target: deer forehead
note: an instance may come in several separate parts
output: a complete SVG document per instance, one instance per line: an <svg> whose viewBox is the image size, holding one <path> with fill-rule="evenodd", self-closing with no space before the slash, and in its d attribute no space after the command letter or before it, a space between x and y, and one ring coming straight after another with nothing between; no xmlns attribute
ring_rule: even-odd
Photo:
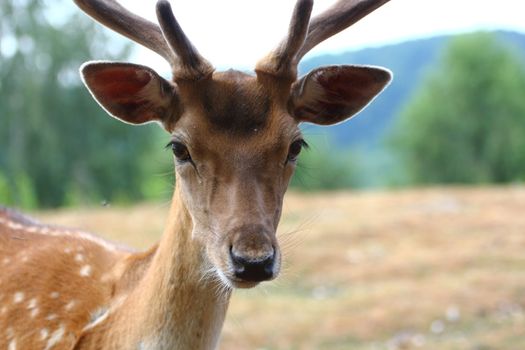
<svg viewBox="0 0 525 350"><path fill-rule="evenodd" d="M286 100L275 92L271 84L266 84L256 77L236 70L214 73L213 78L197 84L179 84L182 99L188 112L188 117L192 120L194 128L206 129L206 135L215 134L224 134L231 138L233 135L237 139L260 137L267 138L278 138L282 136L282 124L291 124L287 129L292 129L296 125L286 111Z"/></svg>

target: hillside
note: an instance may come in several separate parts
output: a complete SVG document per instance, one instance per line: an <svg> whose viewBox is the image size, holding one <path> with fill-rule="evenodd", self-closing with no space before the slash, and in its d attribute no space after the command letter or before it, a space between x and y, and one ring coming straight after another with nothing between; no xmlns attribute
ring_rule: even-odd
<svg viewBox="0 0 525 350"><path fill-rule="evenodd" d="M367 150L375 150L389 130L401 109L421 82L427 72L438 60L443 47L453 36L442 36L433 38L417 40L376 48L372 48L351 52L346 52L334 55L325 55L314 57L303 62L300 67L300 71L304 73L318 66L334 64L363 64L385 66L394 72L394 80L387 90L359 115L348 122L334 127L321 129L310 125L305 128L306 133L315 135L325 133L332 135L335 143L341 146L350 146ZM513 32L500 31L495 32L502 41L507 42L525 55L525 35Z"/></svg>
<svg viewBox="0 0 525 350"><path fill-rule="evenodd" d="M514 187L418 189L388 192L345 192L309 195L290 193L285 201L283 218L279 235L285 258L284 271L277 281L264 284L255 289L234 293L224 330L220 350L248 349L317 349L330 350L413 349L442 350L453 349L520 350L525 342L525 301L522 294L525 289L525 261L523 253L525 242L525 187ZM46 221L96 231L109 238L143 248L153 244L159 237L168 208L166 204L157 203L124 208L75 209L35 213Z"/></svg>

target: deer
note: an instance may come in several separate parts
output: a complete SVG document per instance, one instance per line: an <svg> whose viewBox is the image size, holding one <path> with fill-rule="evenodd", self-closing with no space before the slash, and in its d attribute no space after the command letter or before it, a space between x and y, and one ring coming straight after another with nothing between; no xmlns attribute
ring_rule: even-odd
<svg viewBox="0 0 525 350"><path fill-rule="evenodd" d="M164 79L149 67L128 63L96 61L85 63L80 70L83 81L94 98L110 116L129 124L158 123L170 135L168 146L173 152L176 183L164 231L159 243L145 251L137 251L105 240L94 234L79 230L43 224L11 209L0 208L0 348L9 350L32 349L217 349L231 294L238 288L252 288L279 275L282 257L276 233L281 214L284 195L302 149L307 146L299 126L303 123L331 125L345 121L369 104L391 81L391 72L383 67L342 65L317 68L298 78L298 65L303 56L318 44L350 26L384 4L389 0L342 0L310 20L313 0L298 0L293 11L287 35L271 52L257 63L253 73L230 70L219 72L196 50L179 25L168 1L159 0L156 5L158 25L132 13L113 0L74 0L78 7L100 23L159 54L171 64L172 80Z"/></svg>

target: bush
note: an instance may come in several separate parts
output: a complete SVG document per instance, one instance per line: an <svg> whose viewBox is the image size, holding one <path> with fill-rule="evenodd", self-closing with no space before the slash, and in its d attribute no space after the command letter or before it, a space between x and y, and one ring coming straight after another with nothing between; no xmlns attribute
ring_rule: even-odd
<svg viewBox="0 0 525 350"><path fill-rule="evenodd" d="M501 183L525 179L525 71L523 61L513 49L499 42L490 34L478 33L459 37L450 43L437 69L430 73L423 85L407 105L401 116L394 140L394 145L404 164L411 181L418 183Z"/></svg>
<svg viewBox="0 0 525 350"><path fill-rule="evenodd" d="M348 151L342 150L334 146L329 140L318 138L314 138L308 141L310 147L302 152L298 160L297 168L291 183L292 187L307 191L322 190L332 190L358 186L358 180L353 165L356 162L354 156Z"/></svg>

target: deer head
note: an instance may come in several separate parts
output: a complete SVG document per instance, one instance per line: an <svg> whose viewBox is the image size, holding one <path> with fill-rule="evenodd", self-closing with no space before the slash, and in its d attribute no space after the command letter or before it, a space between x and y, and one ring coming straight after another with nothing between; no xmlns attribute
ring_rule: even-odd
<svg viewBox="0 0 525 350"><path fill-rule="evenodd" d="M129 12L112 0L74 0L84 11L105 25L160 54L172 65L173 80L166 80L148 67L128 63L90 62L83 65L81 71L85 84L102 107L113 117L130 124L159 123L171 136L170 146L174 155L178 196L173 200L181 200L190 215L193 225L192 238L201 244L204 255L227 286L248 287L276 277L280 268L280 252L275 232L281 215L282 200L302 148L306 145L299 126L303 121L325 126L345 121L366 106L390 81L391 75L388 70L376 67L350 65L321 67L297 79L297 65L301 58L320 42L351 25L389 0L343 0L310 21L313 0L299 0L294 10L287 36L272 52L257 64L253 75L233 70L218 73L195 49L178 24L167 1L161 0L157 3L158 26Z"/></svg>

